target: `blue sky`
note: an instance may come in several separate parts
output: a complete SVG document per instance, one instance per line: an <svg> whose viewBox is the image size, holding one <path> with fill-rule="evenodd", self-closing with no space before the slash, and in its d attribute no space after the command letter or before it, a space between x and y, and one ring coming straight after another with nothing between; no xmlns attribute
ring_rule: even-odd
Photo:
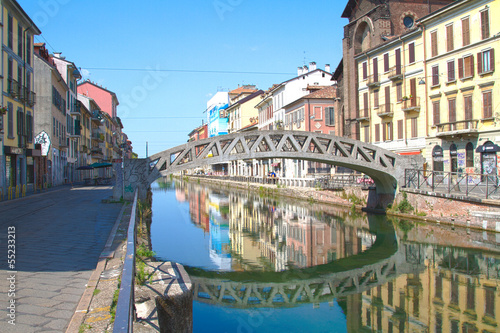
<svg viewBox="0 0 500 333"><path fill-rule="evenodd" d="M147 140L149 155L186 142L190 131L201 124L208 99L219 90L226 91L234 89L243 84L254 84L265 91L274 83L279 83L296 76L298 66L314 61L323 69L325 64L330 64L333 72L342 56L343 26L349 22L340 16L348 0L272 1L253 0L137 1L17 0L43 33L35 38L35 42L45 42L50 52L60 52L82 69L83 76L116 93L119 99L118 114L124 125L124 130L132 141L135 152L145 158Z"/></svg>

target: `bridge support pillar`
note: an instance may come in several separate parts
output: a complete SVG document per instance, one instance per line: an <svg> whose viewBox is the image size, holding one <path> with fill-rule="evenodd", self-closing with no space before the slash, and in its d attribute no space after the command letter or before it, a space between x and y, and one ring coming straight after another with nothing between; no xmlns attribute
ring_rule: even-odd
<svg viewBox="0 0 500 333"><path fill-rule="evenodd" d="M370 189L368 194L367 203L367 208L376 209L385 209L390 204L392 204L395 198L395 193L377 193L377 189Z"/></svg>
<svg viewBox="0 0 500 333"><path fill-rule="evenodd" d="M149 189L150 185L148 181L149 171L149 159L126 159L124 162L124 166L123 175L116 173L117 174L115 187L113 191L113 195L114 199L119 200L123 196L124 200L132 201L133 199L135 189L138 188L139 192L138 198L144 200L147 196L147 190Z"/></svg>

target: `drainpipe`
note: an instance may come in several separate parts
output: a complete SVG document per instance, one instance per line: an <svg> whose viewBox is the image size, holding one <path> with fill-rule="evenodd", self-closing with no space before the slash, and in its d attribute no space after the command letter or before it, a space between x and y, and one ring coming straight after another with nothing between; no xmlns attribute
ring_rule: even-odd
<svg viewBox="0 0 500 333"><path fill-rule="evenodd" d="M23 38L22 42L23 52L23 84L21 87L22 91L26 89L22 89L26 86L27 77L26 64L28 55L28 51L26 47L26 32L32 27L30 26L23 30ZM23 102L23 114L24 120L23 118L24 128L21 130L25 131L26 129L27 124L26 119L27 119L26 112L26 98L28 94L29 93L28 91L25 97L24 95L25 98L22 98ZM27 157L25 153L25 170L24 174L25 178L25 183L27 186ZM25 139L26 141L25 145L27 146L27 139ZM20 179L22 186L22 179ZM33 115L33 120L34 118L34 113ZM26 146L26 150L27 152L27 148Z"/></svg>
<svg viewBox="0 0 500 333"><path fill-rule="evenodd" d="M426 36L425 31L426 33L425 25L421 24L423 38L424 52L424 67L425 95L424 93L425 99L425 105L426 109L425 120L425 133L426 139L429 135L429 111L428 95L427 82L428 78L427 73L427 59Z"/></svg>

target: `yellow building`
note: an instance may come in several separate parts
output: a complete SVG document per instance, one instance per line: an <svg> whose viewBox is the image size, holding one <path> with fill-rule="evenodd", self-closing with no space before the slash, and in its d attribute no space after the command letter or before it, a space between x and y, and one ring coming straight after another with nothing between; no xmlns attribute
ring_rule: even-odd
<svg viewBox="0 0 500 333"><path fill-rule="evenodd" d="M16 1L4 0L2 4L2 43L3 61L2 65L3 87L2 106L6 112L4 116L3 152L0 152L1 171L0 184L4 183L4 189L9 186L21 188L25 185L32 186L35 182L35 170L39 168L34 165L40 163L41 153L39 149L35 149L33 127L35 96L33 89L33 36L41 34L41 32Z"/></svg>
<svg viewBox="0 0 500 333"><path fill-rule="evenodd" d="M401 36L360 54L355 58L358 69L358 108L356 118L360 126L360 140L372 143L401 154L421 154L425 146L425 87L417 83L424 74L424 58L425 54L421 30L416 28Z"/></svg>
<svg viewBox="0 0 500 333"><path fill-rule="evenodd" d="M426 48L425 78L420 81L426 88L426 94L428 135L425 156L429 169L440 171L498 174L497 167L497 153L500 149L497 145L500 140L500 114L497 106L500 96L500 90L498 70L500 63L495 56L495 51L500 45L500 23L494 19L500 12L500 2L492 0L462 0L453 3L435 12L420 19Z"/></svg>

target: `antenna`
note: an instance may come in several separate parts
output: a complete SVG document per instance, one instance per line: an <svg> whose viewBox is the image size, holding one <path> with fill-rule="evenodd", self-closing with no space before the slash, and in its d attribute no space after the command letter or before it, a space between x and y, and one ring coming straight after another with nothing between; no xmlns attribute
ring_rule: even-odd
<svg viewBox="0 0 500 333"><path fill-rule="evenodd" d="M306 65L306 51L303 51L304 56L303 61L303 65Z"/></svg>

